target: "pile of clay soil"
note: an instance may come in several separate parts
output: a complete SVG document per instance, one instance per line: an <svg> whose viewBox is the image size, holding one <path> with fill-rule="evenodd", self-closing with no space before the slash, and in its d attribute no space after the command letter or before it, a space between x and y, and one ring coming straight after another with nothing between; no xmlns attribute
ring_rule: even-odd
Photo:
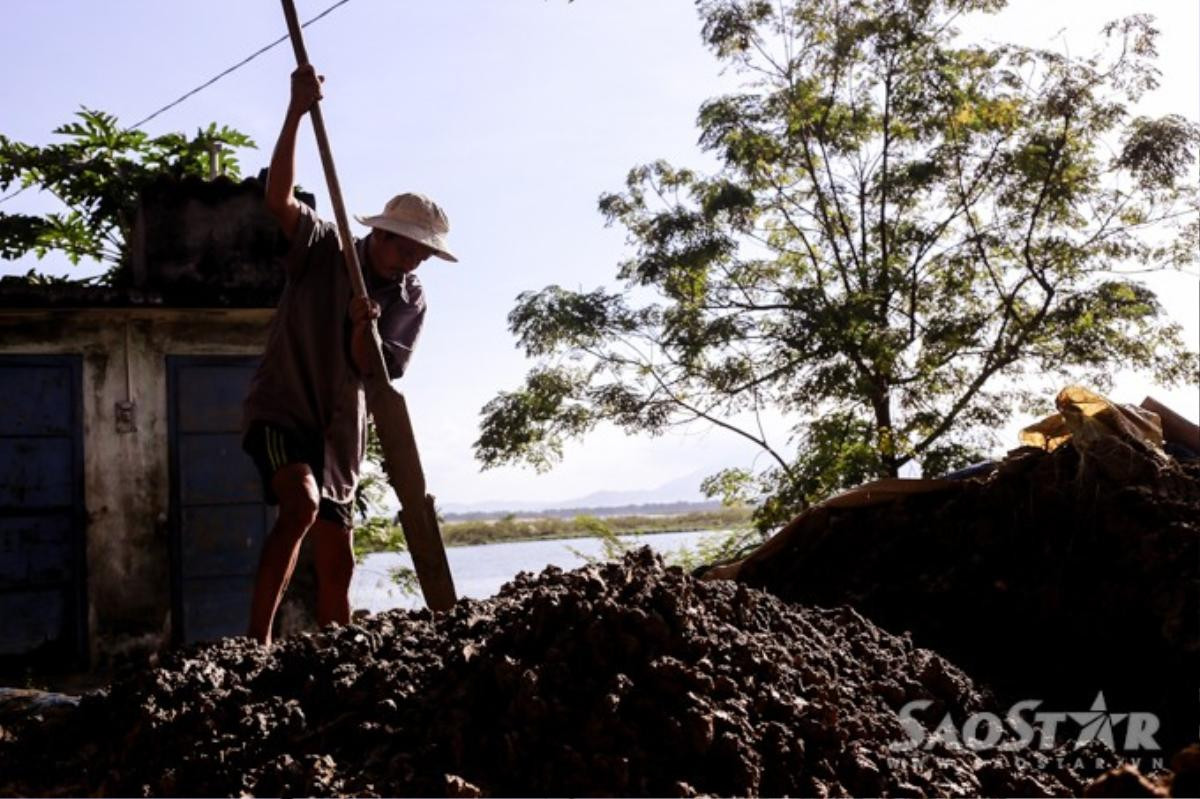
<svg viewBox="0 0 1200 799"><path fill-rule="evenodd" d="M941 741L916 755L891 749L910 740L898 711L911 700L930 701L918 718L930 728L947 712L957 719L998 707L958 668L907 639L886 634L853 610L798 607L734 582L699 582L641 549L617 563L518 577L493 600L464 602L436 620L424 611L380 614L348 627L286 639L268 651L239 638L177 651L159 666L119 680L56 722L28 723L0 732L0 793L143 795L697 795L1077 795L1113 758L1088 751L1035 767L998 747L976 752Z"/></svg>
<svg viewBox="0 0 1200 799"><path fill-rule="evenodd" d="M818 509L799 519L776 541L742 563L737 579L791 602L822 605L848 604L891 633L911 632L915 642L954 661L981 683L990 685L1003 703L1040 698L1046 711L1087 711L1102 691L1109 712L1155 712L1163 723L1155 737L1164 752L1140 751L1126 754L1166 756L1196 738L1200 708L1200 464L1176 462L1135 444L1115 442L1107 453L1083 456L1068 443L1051 453L1030 448L1013 451L987 478L967 480L953 490L913 496L872 507ZM1124 728L1117 726L1113 743L1122 748Z"/></svg>

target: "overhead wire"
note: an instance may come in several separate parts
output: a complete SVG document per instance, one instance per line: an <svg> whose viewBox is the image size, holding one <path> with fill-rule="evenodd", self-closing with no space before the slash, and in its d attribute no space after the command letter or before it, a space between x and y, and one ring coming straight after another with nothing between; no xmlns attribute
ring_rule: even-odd
<svg viewBox="0 0 1200 799"><path fill-rule="evenodd" d="M230 67L142 119L126 129L135 130L215 83L222 78L239 69L280 44L288 40L289 36L286 34L266 45ZM351 0L339 0L310 19L302 23L301 27L305 28L321 19ZM6 202L34 185L29 184L0 198L0 203Z"/></svg>
<svg viewBox="0 0 1200 799"><path fill-rule="evenodd" d="M278 39L263 47L227 69L136 123L129 129L138 129L144 124L181 103L195 94L213 84L223 77L233 72L282 43L288 40L289 36L286 34ZM327 15L340 6L349 2L351 0L340 0L300 26L307 27Z"/></svg>

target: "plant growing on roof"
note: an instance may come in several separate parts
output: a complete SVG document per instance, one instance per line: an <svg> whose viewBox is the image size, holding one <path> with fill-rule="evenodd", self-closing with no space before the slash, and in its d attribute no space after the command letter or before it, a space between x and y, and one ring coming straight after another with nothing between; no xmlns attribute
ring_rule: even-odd
<svg viewBox="0 0 1200 799"><path fill-rule="evenodd" d="M140 130L123 129L112 114L84 108L75 114L77 120L55 129L54 133L67 140L39 147L0 136L0 191L12 186L37 187L54 195L66 209L37 215L0 212L0 257L12 260L33 252L40 259L53 250L64 253L74 265L88 258L111 265L104 281L112 282L128 259L128 243L139 193L151 180L163 175L178 177L207 175L211 149L218 145L218 169L233 178L239 177L239 163L234 148L256 146L247 135L228 127L211 124L190 138L179 132L152 137Z"/></svg>
<svg viewBox="0 0 1200 799"><path fill-rule="evenodd" d="M705 481L710 495L758 496L758 526L767 530L820 497L913 464L934 475L981 458L1010 414L1041 399L1048 379L1082 380L1106 388L1113 368L1135 366L1167 385L1198 380L1198 362L1149 289L1129 277L1136 270L1195 267L1200 226L1193 175L1200 128L1181 116L1133 117L1126 106L1157 85L1153 18L1138 15L1107 25L1102 51L1085 58L1018 46L977 46L958 43L953 22L967 12L995 12L1004 0L783 0L700 0L704 40L720 60L750 78L747 91L706 101L699 112L700 143L723 163L711 176L659 161L631 170L624 190L599 199L602 215L625 228L634 254L617 269L625 291L571 291L555 286L519 295L509 326L536 365L518 390L501 392L485 406L475 454L485 466L518 461L546 469L561 457L563 442L608 421L630 432L661 433L681 424L711 424L757 443L772 464L763 471L729 470ZM792 433L786 443L772 442L756 419L766 409L784 416Z"/></svg>

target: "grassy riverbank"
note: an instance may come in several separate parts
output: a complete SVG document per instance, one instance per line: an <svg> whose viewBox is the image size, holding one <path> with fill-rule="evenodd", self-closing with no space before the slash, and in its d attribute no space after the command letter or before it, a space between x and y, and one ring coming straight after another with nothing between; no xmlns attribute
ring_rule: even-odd
<svg viewBox="0 0 1200 799"><path fill-rule="evenodd" d="M470 546L515 541L662 533L729 529L747 524L751 513L750 508L720 508L673 515L636 515L599 518L591 515L579 515L572 518L520 518L513 514L496 520L480 520L443 522L440 526L446 546ZM367 554L405 549L400 527L376 520L356 528L355 551L359 557Z"/></svg>
<svg viewBox="0 0 1200 799"><path fill-rule="evenodd" d="M569 519L549 518L520 518L512 514L499 520L450 522L442 524L443 537L448 546L468 546L512 541L585 537L608 534L621 535L728 529L749 522L751 509L731 508L716 509L675 515L650 516L632 515L601 518L589 515L580 515Z"/></svg>

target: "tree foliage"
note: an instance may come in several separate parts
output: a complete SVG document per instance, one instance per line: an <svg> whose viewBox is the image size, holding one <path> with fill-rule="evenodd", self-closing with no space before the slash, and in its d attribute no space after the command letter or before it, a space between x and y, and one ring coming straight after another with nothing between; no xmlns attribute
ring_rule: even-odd
<svg viewBox="0 0 1200 799"><path fill-rule="evenodd" d="M1107 25L1102 51L1083 58L1018 46L960 45L952 24L962 13L995 12L1003 0L700 0L704 39L719 59L749 78L745 92L708 100L699 112L700 143L721 159L721 169L710 176L659 161L631 170L623 191L604 195L598 205L608 221L626 229L633 254L618 267L625 291L572 292L556 286L521 294L508 322L535 367L522 387L486 404L476 454L486 467L518 460L546 469L561 455L563 442L610 421L630 432L659 433L681 424L710 423L757 443L771 458L766 471L729 470L705 482L710 494L759 496L758 524L767 528L834 491L914 465L934 475L983 457L1014 410L1030 408L1052 380L1079 380L1107 389L1114 368L1138 367L1167 385L1198 380L1197 361L1151 291L1129 276L1136 271L1196 265L1198 204L1193 180L1200 127L1180 116L1133 117L1127 106L1157 85L1153 20L1143 14ZM770 407L793 426L786 446L769 440L755 416Z"/></svg>
<svg viewBox="0 0 1200 799"><path fill-rule="evenodd" d="M0 212L0 257L11 261L33 252L40 259L53 250L64 253L74 265L87 258L110 264L107 280L112 281L128 258L128 244L140 190L161 174L177 177L208 175L211 150L217 147L218 170L236 179L240 174L235 148L256 146L248 136L228 127L213 123L190 138L179 132L152 137L140 130L123 129L113 115L85 108L75 114L77 119L54 130L67 141L41 146L26 144L0 134L0 191L12 186L33 187L52 193L66 209L39 215Z"/></svg>

